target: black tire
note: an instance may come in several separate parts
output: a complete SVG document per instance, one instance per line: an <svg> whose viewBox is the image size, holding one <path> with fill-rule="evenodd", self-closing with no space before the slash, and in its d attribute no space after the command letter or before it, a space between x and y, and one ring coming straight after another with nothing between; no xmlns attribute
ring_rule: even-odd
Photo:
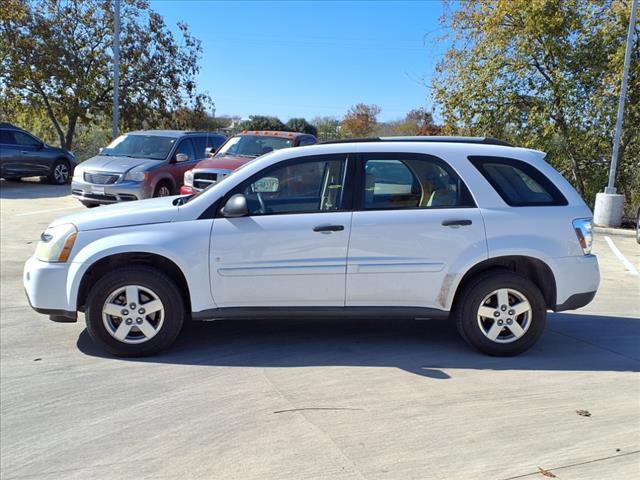
<svg viewBox="0 0 640 480"><path fill-rule="evenodd" d="M151 355L164 349L173 343L179 334L184 323L185 313L184 301L178 288L173 281L163 272L147 266L120 267L108 273L98 280L90 291L87 299L85 314L87 329L90 336L97 345L116 356L130 357ZM119 289L129 285L136 285L150 290L156 294L164 308L164 319L154 336L142 343L131 344L116 339L107 329L103 320L103 307L111 294ZM141 302L138 307L145 305ZM124 317L119 321L125 321ZM126 304L122 307L127 308Z"/></svg>
<svg viewBox="0 0 640 480"><path fill-rule="evenodd" d="M526 277L504 269L495 269L483 273L473 278L467 283L457 299L452 314L457 326L458 331L465 341L483 353L494 356L511 356L519 354L531 348L540 337L544 330L546 322L546 306L544 298L538 287ZM479 309L485 297L500 289L509 289L517 291L530 303L530 313L526 321L526 315L519 315L510 321L520 322L517 325L524 325L528 321L528 327L520 338L513 339L508 343L502 343L491 339L483 333L478 316ZM500 331L499 338L503 341L507 341L514 336L506 324ZM487 320L483 319L483 324L487 330L495 319ZM515 297L509 296L510 301ZM507 313L512 310L507 309Z"/></svg>
<svg viewBox="0 0 640 480"><path fill-rule="evenodd" d="M69 183L72 177L71 173L71 169L69 164L66 160L62 159L57 159L52 166L50 174L47 177L48 182L55 185L63 185Z"/></svg>
<svg viewBox="0 0 640 480"><path fill-rule="evenodd" d="M167 181L162 181L157 184L157 185L154 191L153 196L154 198L166 196L169 196L173 194L172 187ZM168 192L168 194L167 194L163 192Z"/></svg>
<svg viewBox="0 0 640 480"><path fill-rule="evenodd" d="M80 200L81 204L88 208L94 208L99 206L101 204L94 202Z"/></svg>

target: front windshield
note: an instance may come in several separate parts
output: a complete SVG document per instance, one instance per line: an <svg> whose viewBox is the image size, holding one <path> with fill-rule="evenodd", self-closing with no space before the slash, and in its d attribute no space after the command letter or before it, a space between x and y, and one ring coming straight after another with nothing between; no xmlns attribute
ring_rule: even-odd
<svg viewBox="0 0 640 480"><path fill-rule="evenodd" d="M118 156L134 158L146 158L156 160L165 160L176 140L175 138L152 135L136 134L126 134L117 138L101 151L101 155L112 156Z"/></svg>
<svg viewBox="0 0 640 480"><path fill-rule="evenodd" d="M221 147L216 156L241 156L254 158L273 151L293 146L293 138L286 138L274 136L246 135L240 135L231 138Z"/></svg>

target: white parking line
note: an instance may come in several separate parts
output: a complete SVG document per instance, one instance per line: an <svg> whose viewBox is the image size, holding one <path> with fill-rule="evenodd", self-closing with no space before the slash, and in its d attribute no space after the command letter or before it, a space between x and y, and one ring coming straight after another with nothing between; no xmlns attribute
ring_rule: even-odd
<svg viewBox="0 0 640 480"><path fill-rule="evenodd" d="M632 275L638 276L640 275L632 263L627 260L614 243L607 235L604 238L611 250L618 259L622 262L625 267Z"/></svg>
<svg viewBox="0 0 640 480"><path fill-rule="evenodd" d="M66 210L71 209L76 209L80 207L78 206L68 206L70 207L65 207L53 209L41 210L17 214L15 215L16 217L32 215L51 212Z"/></svg>

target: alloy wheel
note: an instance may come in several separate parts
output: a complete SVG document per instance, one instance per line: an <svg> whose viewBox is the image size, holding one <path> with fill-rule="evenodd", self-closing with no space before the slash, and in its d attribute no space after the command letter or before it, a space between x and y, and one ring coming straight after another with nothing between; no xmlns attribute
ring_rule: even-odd
<svg viewBox="0 0 640 480"><path fill-rule="evenodd" d="M148 341L160 331L164 321L165 315L164 305L156 293L149 289L138 285L128 285L117 289L108 296L102 308L103 323L108 333L118 341L129 344L140 344Z"/></svg>
<svg viewBox="0 0 640 480"><path fill-rule="evenodd" d="M69 168L63 163L59 163L61 164L56 165L53 172L56 183L61 184L67 183L69 176Z"/></svg>
<svg viewBox="0 0 640 480"><path fill-rule="evenodd" d="M532 308L526 297L520 292L514 289L506 288L501 288L493 291L483 299L477 313L477 322L483 335L491 341L499 343L511 343L523 337L531 325L532 319Z"/></svg>
<svg viewBox="0 0 640 480"><path fill-rule="evenodd" d="M171 194L171 192L169 188L165 185L161 185L158 190L157 193L157 197L163 197L170 196Z"/></svg>

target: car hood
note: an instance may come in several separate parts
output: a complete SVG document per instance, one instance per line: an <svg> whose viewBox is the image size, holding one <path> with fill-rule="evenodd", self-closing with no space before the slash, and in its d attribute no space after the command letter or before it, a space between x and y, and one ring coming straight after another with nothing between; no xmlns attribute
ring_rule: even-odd
<svg viewBox="0 0 640 480"><path fill-rule="evenodd" d="M72 223L81 231L102 229L138 225L169 222L177 215L179 206L172 204L177 197L173 196L127 202L97 207L83 212L62 217L54 221L50 226Z"/></svg>
<svg viewBox="0 0 640 480"><path fill-rule="evenodd" d="M148 169L159 165L163 161L157 160L153 160L141 158L136 158L117 156L111 156L99 155L82 162L80 166L84 170L93 172L126 173L134 169L137 171L144 171Z"/></svg>
<svg viewBox="0 0 640 480"><path fill-rule="evenodd" d="M254 158L225 155L226 156L215 157L203 160L197 163L194 169L215 169L234 170L247 163L255 159Z"/></svg>

